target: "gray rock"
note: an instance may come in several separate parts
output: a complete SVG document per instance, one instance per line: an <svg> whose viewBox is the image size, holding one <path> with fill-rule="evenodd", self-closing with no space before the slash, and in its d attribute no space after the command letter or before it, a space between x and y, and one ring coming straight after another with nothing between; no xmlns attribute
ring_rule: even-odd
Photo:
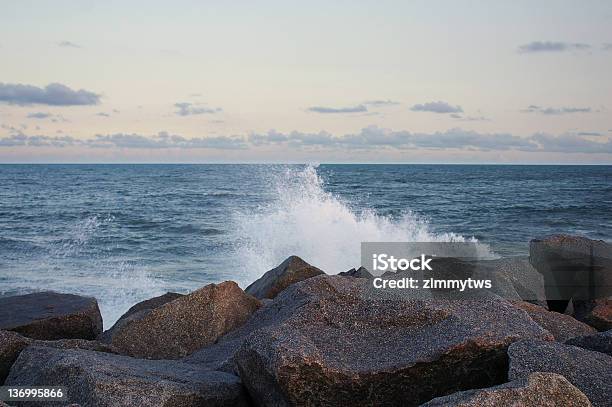
<svg viewBox="0 0 612 407"><path fill-rule="evenodd" d="M546 342L538 340L522 340L511 345L508 350L510 362L508 377L512 380L526 377L535 372L547 372L561 374L571 383L583 392L590 400L594 406L609 406L612 399L612 357L602 353L589 351L578 347L565 345L555 342Z"/></svg>
<svg viewBox="0 0 612 407"><path fill-rule="evenodd" d="M113 327L98 338L103 342L112 344L124 354L135 357L151 359L176 359L186 356L203 347L214 343L224 334L242 325L261 304L258 300L243 292L236 283L229 281L217 285L210 284L187 295L179 297L156 308L140 310L121 320Z"/></svg>
<svg viewBox="0 0 612 407"><path fill-rule="evenodd" d="M177 361L136 359L124 356L81 350L62 350L45 347L32 346L22 351L12 368L6 383L15 386L32 386L41 384L66 387L68 402L77 403L84 407L89 406L103 407L132 406L178 407L201 406L247 406L247 397L238 377L222 372L215 372ZM54 404L46 402L28 402L28 406L66 405L66 402Z"/></svg>
<svg viewBox="0 0 612 407"><path fill-rule="evenodd" d="M515 302L514 305L528 313L533 320L553 335L556 341L563 342L571 338L579 336L592 334L597 332L594 328L567 315L556 312L550 311L540 306L526 302Z"/></svg>
<svg viewBox="0 0 612 407"><path fill-rule="evenodd" d="M503 279L511 284L521 300L547 307L543 276L529 263L529 258L525 256L518 256L491 260L482 260L477 263L479 269L484 269L498 275L498 279Z"/></svg>
<svg viewBox="0 0 612 407"><path fill-rule="evenodd" d="M291 285L300 281L325 273L319 269L307 263L297 256L290 256L277 267L268 271L264 275L247 287L245 291L249 294L259 299L268 298L273 299L282 291Z"/></svg>
<svg viewBox="0 0 612 407"><path fill-rule="evenodd" d="M91 341L80 339L66 339L51 341L34 340L23 336L15 332L0 330L0 386L8 375L10 368L22 350L29 346L33 345L44 346L61 349L83 349L111 353L118 353L115 349L108 345L95 341Z"/></svg>
<svg viewBox="0 0 612 407"><path fill-rule="evenodd" d="M612 329L607 331L598 333L590 335L575 337L564 342L568 345L577 346L589 350L595 351L607 354L612 356Z"/></svg>
<svg viewBox="0 0 612 407"><path fill-rule="evenodd" d="M335 276L318 276L293 285L278 296L273 303L259 310L242 328L219 341L219 346L241 341L241 335L247 335L233 359L242 380L255 402L260 405L417 405L438 396L465 389L495 385L505 381L507 368L506 349L512 342L522 338L552 339L551 335L530 319L527 314L499 297L485 301L415 300L398 301L367 298L363 294L368 280Z"/></svg>
<svg viewBox="0 0 612 407"><path fill-rule="evenodd" d="M0 329L14 331L31 338L45 340L50 340L70 338L77 339L94 339L102 332L102 318L95 298L52 292L41 292L24 295L0 298Z"/></svg>
<svg viewBox="0 0 612 407"><path fill-rule="evenodd" d="M357 269L353 268L345 272L342 272L337 275L348 277L363 278L371 278L374 276L364 267L362 266Z"/></svg>
<svg viewBox="0 0 612 407"><path fill-rule="evenodd" d="M584 237L567 235L554 235L541 239L535 239L530 242L530 263L544 276L546 297L551 310L563 313L568 305L569 300L573 299L574 314L577 319L587 322L584 317L593 307L592 301L598 299L604 299L612 296L612 245L602 241L592 240Z"/></svg>
<svg viewBox="0 0 612 407"><path fill-rule="evenodd" d="M420 407L487 407L510 406L533 407L555 407L559 406L572 407L591 407L590 399L561 375L550 373L532 373L527 378L523 378L507 383L489 388L472 390L455 393L451 395L434 399Z"/></svg>

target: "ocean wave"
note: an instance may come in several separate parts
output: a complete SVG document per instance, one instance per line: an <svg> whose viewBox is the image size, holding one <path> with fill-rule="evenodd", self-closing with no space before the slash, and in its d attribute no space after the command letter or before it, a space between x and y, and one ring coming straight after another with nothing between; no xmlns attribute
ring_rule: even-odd
<svg viewBox="0 0 612 407"><path fill-rule="evenodd" d="M398 217L380 215L370 208L358 210L339 197L325 190L325 185L315 166L310 165L303 168L290 167L274 175L270 183L275 193L275 199L269 204L248 212L237 212L234 217L237 244L235 248L242 284L249 283L290 255L295 254L330 274L335 274L360 265L360 245L362 241L379 242L451 242L477 241L472 237L468 238L454 233L433 233L427 221L406 210Z"/></svg>

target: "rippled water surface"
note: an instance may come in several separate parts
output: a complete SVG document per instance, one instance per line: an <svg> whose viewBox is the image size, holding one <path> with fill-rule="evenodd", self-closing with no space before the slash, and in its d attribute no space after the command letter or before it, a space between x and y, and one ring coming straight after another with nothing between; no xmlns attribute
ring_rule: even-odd
<svg viewBox="0 0 612 407"><path fill-rule="evenodd" d="M360 241L436 241L474 239L489 244L494 252L501 255L526 254L529 239L556 232L579 234L598 239L612 240L612 166L476 166L414 165L323 165L319 166L241 165L0 165L0 295L47 289L97 296L107 326L137 301L171 290L185 292L209 283L233 278L244 286L293 253L333 274L358 265Z"/></svg>

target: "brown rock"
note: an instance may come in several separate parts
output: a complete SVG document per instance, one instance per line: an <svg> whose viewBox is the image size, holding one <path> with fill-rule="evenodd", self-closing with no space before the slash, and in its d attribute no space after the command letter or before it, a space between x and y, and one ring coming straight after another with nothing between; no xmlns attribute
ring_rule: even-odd
<svg viewBox="0 0 612 407"><path fill-rule="evenodd" d="M0 298L0 329L14 331L31 338L45 340L50 340L70 338L77 339L95 339L102 330L102 318L95 298L51 292L41 292L30 294Z"/></svg>
<svg viewBox="0 0 612 407"><path fill-rule="evenodd" d="M601 331L606 331L612 329L612 299L598 299L590 302L587 310L581 314L576 315L590 325Z"/></svg>
<svg viewBox="0 0 612 407"><path fill-rule="evenodd" d="M176 359L186 356L199 349L215 342L219 337L243 324L261 304L258 300L246 294L234 282L228 281L217 285L211 284L153 309L141 310L121 320L112 328L100 336L100 340L111 344L125 354L135 357L153 359Z"/></svg>
<svg viewBox="0 0 612 407"><path fill-rule="evenodd" d="M519 338L535 338L552 339L551 335L530 319L527 314L500 298L474 301L426 300L385 300L364 296L366 280L332 276L318 276L293 285L278 296L273 303L259 310L241 329L228 335L211 348L230 347L242 343L237 353L231 356L243 381L254 401L260 405L417 405L438 396L475 387L485 387L505 382L507 369L506 348ZM198 355L213 358L213 352Z"/></svg>
<svg viewBox="0 0 612 407"><path fill-rule="evenodd" d="M144 310L148 310L157 308L167 303L176 299L185 296L182 294L170 292L164 294L138 303L133 306L117 320L120 320L126 318L136 313Z"/></svg>
<svg viewBox="0 0 612 407"><path fill-rule="evenodd" d="M579 336L592 334L597 331L590 326L573 318L573 317L556 312L549 311L540 306L526 302L514 302L515 306L527 312L533 320L553 335L557 341L562 342L574 337Z"/></svg>
<svg viewBox="0 0 612 407"><path fill-rule="evenodd" d="M451 395L434 399L420 407L487 407L510 406L533 407L555 407L559 406L572 407L588 407L592 405L587 397L561 375L550 373L533 373L526 378L522 378L505 384L483 389L471 390L455 393Z"/></svg>
<svg viewBox="0 0 612 407"><path fill-rule="evenodd" d="M66 388L68 401L58 404L77 403L83 406L110 407L120 406L135 407L247 406L247 397L238 377L225 373L212 371L177 361L135 359L130 357L83 350L63 350L44 347L32 346L22 351L12 368L6 383L13 386L33 386L38 385L61 386ZM48 402L28 402L28 406L50 406Z"/></svg>
<svg viewBox="0 0 612 407"><path fill-rule="evenodd" d="M290 256L277 267L268 271L260 278L247 287L245 292L259 299L266 298L272 299L289 286L303 280L325 273L319 269L307 263L297 256Z"/></svg>
<svg viewBox="0 0 612 407"><path fill-rule="evenodd" d="M612 357L602 353L589 351L578 347L565 345L555 342L546 342L538 340L522 340L512 344L507 351L510 360L509 379L513 380L526 377L535 372L547 372L561 374L571 383L583 392L589 399L594 406L609 406L612 399Z"/></svg>
<svg viewBox="0 0 612 407"><path fill-rule="evenodd" d="M44 346L61 349L84 349L112 353L118 352L109 345L94 341L90 341L81 339L66 339L51 341L44 341L31 339L23 336L15 332L0 330L0 386L8 375L10 369L16 359L22 350L29 346L33 345Z"/></svg>

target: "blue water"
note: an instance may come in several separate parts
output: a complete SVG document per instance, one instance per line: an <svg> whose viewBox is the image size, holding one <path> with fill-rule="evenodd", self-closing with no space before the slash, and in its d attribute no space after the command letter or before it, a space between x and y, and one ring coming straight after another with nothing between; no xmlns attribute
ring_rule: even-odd
<svg viewBox="0 0 612 407"><path fill-rule="evenodd" d="M97 296L107 327L135 302L169 290L186 292L206 284L232 278L244 286L293 253L333 274L359 264L359 242L364 241L435 241L476 239L489 245L496 255L526 254L530 238L558 232L578 234L597 239L612 240L612 166L348 165L294 166L242 165L0 165L0 296L46 289Z"/></svg>

